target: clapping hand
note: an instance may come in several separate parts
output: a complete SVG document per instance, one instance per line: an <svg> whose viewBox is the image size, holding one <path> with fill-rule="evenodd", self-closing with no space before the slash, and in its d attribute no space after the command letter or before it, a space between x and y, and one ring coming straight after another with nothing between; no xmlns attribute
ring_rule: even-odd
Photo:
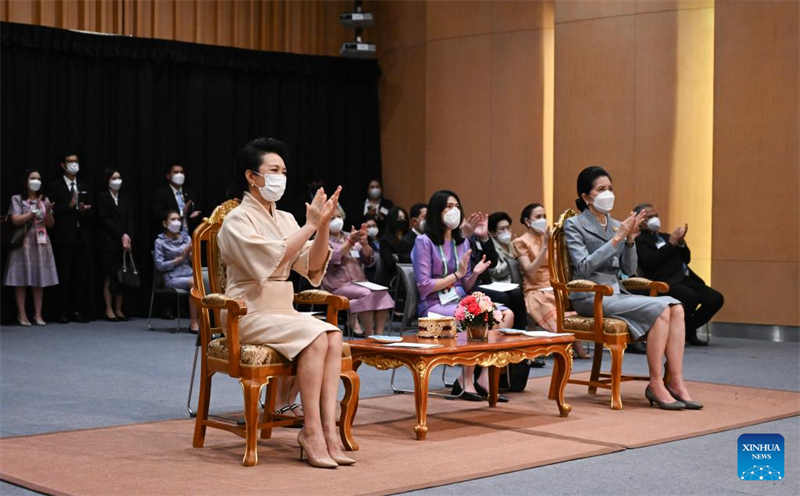
<svg viewBox="0 0 800 496"><path fill-rule="evenodd" d="M683 225L685 226L680 226L673 231L670 235L669 239L669 243L674 246L678 245L684 241L686 233L688 230L688 224Z"/></svg>
<svg viewBox="0 0 800 496"><path fill-rule="evenodd" d="M647 210L643 210L638 213L631 212L628 218L623 221L620 226L618 232L620 236L634 239L638 236L640 227L647 214Z"/></svg>
<svg viewBox="0 0 800 496"><path fill-rule="evenodd" d="M491 265L491 261L487 260L485 255L483 255L480 261L477 263L473 269L473 274L479 275L485 272Z"/></svg>
<svg viewBox="0 0 800 496"><path fill-rule="evenodd" d="M474 225L474 234L479 237L480 240L484 241L488 240L489 235L488 226L488 214L481 212L476 212L476 223L472 225Z"/></svg>
<svg viewBox="0 0 800 496"><path fill-rule="evenodd" d="M461 256L459 260L457 269L455 273L457 279L464 278L466 274L469 267L470 259L472 251L473 250L469 249L463 254Z"/></svg>
<svg viewBox="0 0 800 496"><path fill-rule="evenodd" d="M329 199L322 188L317 189L315 195L310 204L306 202L306 222L316 230L321 225L327 225L336 209L338 202L339 195L342 187L338 187L334 194Z"/></svg>
<svg viewBox="0 0 800 496"><path fill-rule="evenodd" d="M460 227L463 236L468 238L474 234L476 228L480 221L481 212L474 212L465 219Z"/></svg>
<svg viewBox="0 0 800 496"><path fill-rule="evenodd" d="M128 234L123 234L121 239L123 250L128 251L131 249L131 239Z"/></svg>

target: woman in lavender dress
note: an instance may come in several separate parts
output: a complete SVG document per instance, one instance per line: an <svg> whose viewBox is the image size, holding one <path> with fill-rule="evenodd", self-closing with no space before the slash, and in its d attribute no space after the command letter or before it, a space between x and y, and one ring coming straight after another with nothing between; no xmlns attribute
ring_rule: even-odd
<svg viewBox="0 0 800 496"><path fill-rule="evenodd" d="M350 301L351 325L356 335L382 334L389 314L389 310L394 308L394 302L387 290L372 290L354 283L368 281L363 268L375 265L378 256L368 242L366 223L358 230L352 229L348 235L343 232L345 214L340 205L330 222L330 233L329 244L332 250L332 256L322 284L325 289L338 295L347 297Z"/></svg>
<svg viewBox="0 0 800 496"><path fill-rule="evenodd" d="M457 195L451 191L442 190L434 193L429 202L425 226L425 234L417 236L411 256L420 300L418 307L418 316L426 316L430 312L442 315L453 316L458 303L473 287L479 276L489 268L490 263L484 256L474 267L470 267L470 259L471 251L468 239L463 238L460 228L464 213ZM466 367L462 368L462 379L454 384L453 393L463 399L475 401L483 400L482 393L488 392L488 369L483 368L476 384L483 390L477 391L473 377L474 367ZM501 325L510 328L513 324L513 312L505 308L502 312Z"/></svg>
<svg viewBox="0 0 800 496"><path fill-rule="evenodd" d="M41 192L41 174L36 170L27 170L25 176L25 193L12 196L9 211L10 220L17 229L27 229L22 245L9 251L7 268L4 281L5 285L15 287L15 292L19 325L31 326L26 314L26 297L27 287L31 287L34 303L34 320L37 325L45 325L42 314L43 288L59 284L51 243L46 230L54 225L52 204Z"/></svg>
<svg viewBox="0 0 800 496"><path fill-rule="evenodd" d="M165 215L162 223L165 230L156 237L154 248L154 262L157 270L162 273L165 287L189 290L193 285L193 272L190 260L192 245L190 235L182 227L182 221L180 213L176 210L169 210ZM190 329L194 332L199 330L197 309L190 300Z"/></svg>

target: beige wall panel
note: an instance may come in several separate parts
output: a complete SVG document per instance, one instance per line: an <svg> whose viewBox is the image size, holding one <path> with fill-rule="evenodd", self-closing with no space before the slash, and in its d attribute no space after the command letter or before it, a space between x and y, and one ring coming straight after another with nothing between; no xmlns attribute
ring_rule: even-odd
<svg viewBox="0 0 800 496"><path fill-rule="evenodd" d="M552 1L542 0L502 0L493 2L493 18L492 31L496 33L504 32L542 29L548 27L552 28L554 20L554 10Z"/></svg>
<svg viewBox="0 0 800 496"><path fill-rule="evenodd" d="M586 165L601 165L607 167L615 181L617 205L614 216L621 217L636 198L633 168L634 158L635 78L634 49L635 19L631 16L621 16L588 22L556 24L554 159L554 217L567 207L574 207L576 176Z"/></svg>
<svg viewBox="0 0 800 496"><path fill-rule="evenodd" d="M796 326L800 324L798 293L799 272L797 263L790 263L759 261L726 261L714 260L714 286L723 293L726 303L714 319L718 321L753 323Z"/></svg>
<svg viewBox="0 0 800 496"><path fill-rule="evenodd" d="M800 151L798 144L800 109L798 90L798 61L800 4L796 2L748 2L718 1L715 10L716 44L715 49L714 181L712 269L715 284L728 298L719 320L727 320L800 325L797 309L800 304L797 283L800 270L799 242L800 216L797 193L800 182Z"/></svg>
<svg viewBox="0 0 800 496"><path fill-rule="evenodd" d="M174 6L175 8L174 2L170 0L163 0L154 2L153 9L154 32L153 36L157 38L168 39L173 39L175 31L174 19L175 13Z"/></svg>
<svg viewBox="0 0 800 496"><path fill-rule="evenodd" d="M491 1L427 1L427 22L426 37L428 41L446 39L488 33L492 31L493 5Z"/></svg>
<svg viewBox="0 0 800 496"><path fill-rule="evenodd" d="M32 24L40 22L39 13L39 6L37 2L14 0L9 0L6 5L4 11L4 21L19 23L28 23Z"/></svg>
<svg viewBox="0 0 800 496"><path fill-rule="evenodd" d="M555 23L570 22L574 21L618 16L634 14L637 9L637 0L555 0Z"/></svg>
<svg viewBox="0 0 800 496"><path fill-rule="evenodd" d="M198 0L195 5L195 42L205 44L218 44L216 21L217 12L216 5L217 1L213 0Z"/></svg>
<svg viewBox="0 0 800 496"><path fill-rule="evenodd" d="M492 34L491 59L491 119L482 131L491 135L491 153L487 179L490 189L489 212L501 210L507 211L515 220L524 205L534 201L543 203L542 178L542 138L543 84L542 66L540 62L542 46L540 33L536 31L523 31L514 33ZM520 225L514 220L514 232L521 233Z"/></svg>
<svg viewBox="0 0 800 496"><path fill-rule="evenodd" d="M174 39L179 41L194 42L196 33L196 0L175 0L174 5Z"/></svg>
<svg viewBox="0 0 800 496"><path fill-rule="evenodd" d="M234 46L234 2L217 1L215 6L216 10L215 14L216 32L217 35L216 40L217 44L225 46Z"/></svg>
<svg viewBox="0 0 800 496"><path fill-rule="evenodd" d="M377 42L377 49L379 53L387 52L399 47L417 46L425 43L426 19L427 6L425 1L413 1L394 0L390 1L373 2L376 19L376 26L374 30Z"/></svg>
<svg viewBox="0 0 800 496"><path fill-rule="evenodd" d="M425 93L426 49L424 45L397 49L381 57L382 75L380 85L380 106L383 183L388 198L407 209L415 202L427 202L425 183Z"/></svg>
<svg viewBox="0 0 800 496"><path fill-rule="evenodd" d="M487 185L492 169L490 133L487 125L490 121L491 41L489 35L433 42L428 44L426 66L426 122L427 132L426 155L426 186L427 194L442 188L452 189L461 196L467 210L489 209L489 189Z"/></svg>
<svg viewBox="0 0 800 496"><path fill-rule="evenodd" d="M637 0L636 9L636 13L655 12L659 12L673 10L682 10L708 8L714 8L714 0Z"/></svg>
<svg viewBox="0 0 800 496"><path fill-rule="evenodd" d="M787 2L721 2L716 11L717 23L716 72L714 217L714 257L720 259L786 261L798 261L798 230L800 226L800 213L798 209L798 185L800 181L798 157L798 64L798 5ZM765 246L764 239L771 242Z"/></svg>

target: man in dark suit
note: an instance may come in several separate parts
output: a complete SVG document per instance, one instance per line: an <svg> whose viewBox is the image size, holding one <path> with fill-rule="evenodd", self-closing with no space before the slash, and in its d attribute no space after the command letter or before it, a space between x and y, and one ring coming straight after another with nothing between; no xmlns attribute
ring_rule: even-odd
<svg viewBox="0 0 800 496"><path fill-rule="evenodd" d="M410 228L404 238L413 246L417 236L424 233L424 224L427 213L427 205L423 203L416 203L411 208L409 212L409 226Z"/></svg>
<svg viewBox="0 0 800 496"><path fill-rule="evenodd" d="M87 322L81 311L83 297L87 291L89 268L87 264L90 238L89 226L92 209L91 198L87 184L78 180L78 175L80 168L78 155L72 153L66 153L59 162L61 172L60 177L49 184L47 196L54 204L55 225L50 233L53 242L54 254L59 277L59 322L66 323L70 321Z"/></svg>
<svg viewBox="0 0 800 496"><path fill-rule="evenodd" d="M657 211L649 204L641 204L634 207L634 212L648 211L636 242L639 270L641 275L652 280L664 281L670 285L669 295L681 301L684 306L687 342L694 345L707 345L706 341L701 341L697 336L697 329L708 322L722 306L724 301L722 294L711 288L695 273L689 267L691 252L685 242L688 225L678 227L670 234L659 232L661 226Z"/></svg>
<svg viewBox="0 0 800 496"><path fill-rule="evenodd" d="M169 210L175 210L181 213L183 220L183 228L191 235L192 231L201 220L200 216L201 212L199 199L184 184L186 178L184 168L181 164L171 164L166 170L165 176L168 182L156 192L154 200L152 214L155 231L161 232L164 214Z"/></svg>

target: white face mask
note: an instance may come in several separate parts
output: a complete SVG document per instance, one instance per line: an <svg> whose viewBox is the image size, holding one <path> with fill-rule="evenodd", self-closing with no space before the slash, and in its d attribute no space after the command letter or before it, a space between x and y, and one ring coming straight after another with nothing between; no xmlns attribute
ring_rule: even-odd
<svg viewBox="0 0 800 496"><path fill-rule="evenodd" d="M376 227L370 227L367 229L367 233L368 237L374 238L378 235L379 229Z"/></svg>
<svg viewBox="0 0 800 496"><path fill-rule="evenodd" d="M647 227L650 231L655 232L659 232L661 225L659 217L651 217L647 222Z"/></svg>
<svg viewBox="0 0 800 496"><path fill-rule="evenodd" d="M263 199L270 202L276 202L281 199L285 191L286 183L286 176L282 174L267 174L263 176L265 180L265 184L263 187L259 187L259 192Z"/></svg>
<svg viewBox="0 0 800 496"><path fill-rule="evenodd" d="M425 231L425 219L423 219L419 221L419 222L417 230L421 233L424 233Z"/></svg>
<svg viewBox="0 0 800 496"><path fill-rule="evenodd" d="M109 182L109 186L111 190L115 191L119 191L121 187L122 183L122 179L111 179Z"/></svg>
<svg viewBox="0 0 800 496"><path fill-rule="evenodd" d="M38 192L40 190L41 186L41 180L37 179L30 179L28 182L28 186L30 190L34 192Z"/></svg>
<svg viewBox="0 0 800 496"><path fill-rule="evenodd" d="M593 204L596 209L604 213L610 212L614 206L615 196L613 192L609 190L605 190L597 195L593 200Z"/></svg>
<svg viewBox="0 0 800 496"><path fill-rule="evenodd" d="M381 189L377 187L373 187L369 189L369 197L374 200L380 199L381 195Z"/></svg>
<svg viewBox="0 0 800 496"><path fill-rule="evenodd" d="M338 234L342 230L344 221L341 217L336 217L338 218L335 218L330 221L329 228L330 232L334 234Z"/></svg>
<svg viewBox="0 0 800 496"><path fill-rule="evenodd" d="M500 232L497 236L498 241L502 243L507 245L511 240L511 232L507 230Z"/></svg>
<svg viewBox="0 0 800 496"><path fill-rule="evenodd" d="M451 208L443 215L443 221L446 226L450 229L455 229L459 227L461 222L461 214L459 208Z"/></svg>
<svg viewBox="0 0 800 496"><path fill-rule="evenodd" d="M172 175L172 183L178 186L182 186L184 183L185 179L185 175L182 173L176 173Z"/></svg>
<svg viewBox="0 0 800 496"><path fill-rule="evenodd" d="M72 175L76 175L79 171L80 167L78 162L68 162L66 165L66 169L68 173Z"/></svg>
<svg viewBox="0 0 800 496"><path fill-rule="evenodd" d="M179 220L173 220L168 222L167 228L170 232L174 233L178 233L181 229L183 223Z"/></svg>
<svg viewBox="0 0 800 496"><path fill-rule="evenodd" d="M529 222L529 226L534 230L539 233L544 233L547 227L547 220L544 218L540 218Z"/></svg>

